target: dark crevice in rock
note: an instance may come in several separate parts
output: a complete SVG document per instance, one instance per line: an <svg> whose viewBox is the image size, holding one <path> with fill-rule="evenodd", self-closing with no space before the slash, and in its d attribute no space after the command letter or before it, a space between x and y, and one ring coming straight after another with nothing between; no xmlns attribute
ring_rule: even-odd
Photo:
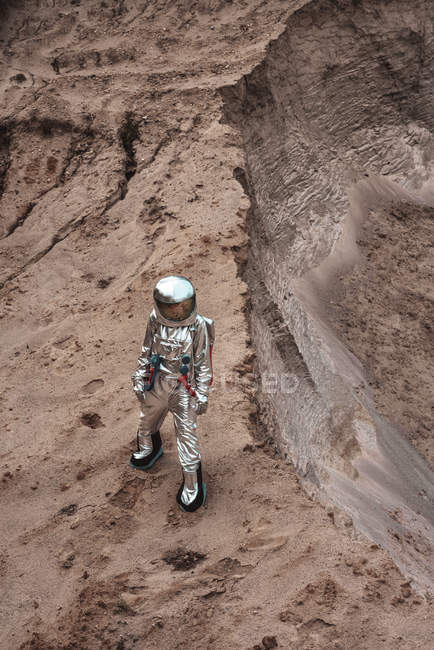
<svg viewBox="0 0 434 650"><path fill-rule="evenodd" d="M134 143L140 139L140 133L139 126L140 122L131 111L130 111L125 114L125 118L119 130L119 135L125 154L125 174L126 182L122 190L122 200L126 195L129 180L136 174L137 164L134 147Z"/></svg>
<svg viewBox="0 0 434 650"><path fill-rule="evenodd" d="M56 183L56 186L63 185L75 175L79 169L82 161L82 157L89 151L93 144L94 138L94 134L92 133L79 138L75 137L71 142L61 171L58 176Z"/></svg>
<svg viewBox="0 0 434 650"><path fill-rule="evenodd" d="M73 131L73 126L71 122L54 118L44 117L36 119L30 123L31 126L33 122L36 129L39 130L44 137L50 137L54 135L58 131L62 133L67 133Z"/></svg>
<svg viewBox="0 0 434 650"><path fill-rule="evenodd" d="M14 233L17 228L22 226L31 213L37 202L30 202L24 212L15 222L11 224L6 235L2 239L8 237ZM51 189L47 191L49 191L53 188L49 188Z"/></svg>
<svg viewBox="0 0 434 650"><path fill-rule="evenodd" d="M150 165L154 162L161 149L166 143L170 141L170 137L165 137L159 142L152 155L147 164Z"/></svg>
<svg viewBox="0 0 434 650"><path fill-rule="evenodd" d="M10 151L11 129L8 123L0 124L0 199L2 197L6 183L7 176L8 170L10 166Z"/></svg>
<svg viewBox="0 0 434 650"><path fill-rule="evenodd" d="M60 74L60 66L58 57L55 57L50 63L52 67L56 74Z"/></svg>
<svg viewBox="0 0 434 650"><path fill-rule="evenodd" d="M272 338L275 347L288 373L290 373L295 377L303 377L310 385L315 390L315 386L308 368L296 343L293 336L288 327L277 304L272 299L263 282L259 282L253 301L255 310L265 325Z"/></svg>

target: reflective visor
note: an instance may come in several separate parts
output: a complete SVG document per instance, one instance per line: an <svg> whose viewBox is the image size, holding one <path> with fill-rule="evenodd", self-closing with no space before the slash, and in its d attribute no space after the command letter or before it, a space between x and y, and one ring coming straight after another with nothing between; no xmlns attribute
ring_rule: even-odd
<svg viewBox="0 0 434 650"><path fill-rule="evenodd" d="M182 321L189 317L193 311L195 306L195 297L193 296L179 303L167 303L156 299L157 306L162 316L168 320L175 321Z"/></svg>

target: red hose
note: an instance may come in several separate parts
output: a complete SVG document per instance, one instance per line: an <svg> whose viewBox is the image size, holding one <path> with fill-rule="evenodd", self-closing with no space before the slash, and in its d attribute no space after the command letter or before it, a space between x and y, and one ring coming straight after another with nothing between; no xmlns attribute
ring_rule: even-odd
<svg viewBox="0 0 434 650"><path fill-rule="evenodd" d="M191 395L195 397L196 396L196 392L194 390L189 384L187 381L186 375L182 375L178 377L178 382L182 383Z"/></svg>

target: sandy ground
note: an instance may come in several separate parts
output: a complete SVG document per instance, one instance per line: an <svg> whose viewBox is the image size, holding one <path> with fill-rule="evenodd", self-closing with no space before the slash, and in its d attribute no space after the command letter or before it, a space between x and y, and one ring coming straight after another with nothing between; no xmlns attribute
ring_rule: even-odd
<svg viewBox="0 0 434 650"><path fill-rule="evenodd" d="M232 130L221 123L221 102L217 88L233 81L261 60L266 43L284 28L284 21L302 2L98 2L46 0L3 5L0 27L2 104L0 129L1 299L2 340L0 373L3 446L1 458L1 648L291 648L322 650L326 648L433 648L431 603L414 592L384 551L355 535L336 514L312 502L299 487L292 466L275 453L272 431L260 432L254 396L253 351L249 341L247 288L236 272L246 250L245 217L248 203L232 171L244 163ZM199 422L208 499L206 507L191 515L177 510L175 496L181 477L170 418L162 429L165 455L149 473L139 473L127 465L134 444L138 409L130 384L151 303L152 287L159 277L171 272L187 274L197 286L199 311L216 319L215 381L209 412Z"/></svg>

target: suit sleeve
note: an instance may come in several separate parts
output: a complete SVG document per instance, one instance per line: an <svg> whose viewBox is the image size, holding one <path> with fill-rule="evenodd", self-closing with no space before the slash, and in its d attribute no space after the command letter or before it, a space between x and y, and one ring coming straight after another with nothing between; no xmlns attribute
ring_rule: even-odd
<svg viewBox="0 0 434 650"><path fill-rule="evenodd" d="M144 339L141 350L141 353L138 359L137 368L131 378L134 385L138 381L143 381L143 377L149 372L150 360L152 355L153 333L153 321L152 316L150 316L148 322Z"/></svg>
<svg viewBox="0 0 434 650"><path fill-rule="evenodd" d="M194 350L194 366L196 389L199 398L207 399L213 377L212 360L212 348L214 341L214 321L210 319L201 318L203 319L199 322L193 344Z"/></svg>

